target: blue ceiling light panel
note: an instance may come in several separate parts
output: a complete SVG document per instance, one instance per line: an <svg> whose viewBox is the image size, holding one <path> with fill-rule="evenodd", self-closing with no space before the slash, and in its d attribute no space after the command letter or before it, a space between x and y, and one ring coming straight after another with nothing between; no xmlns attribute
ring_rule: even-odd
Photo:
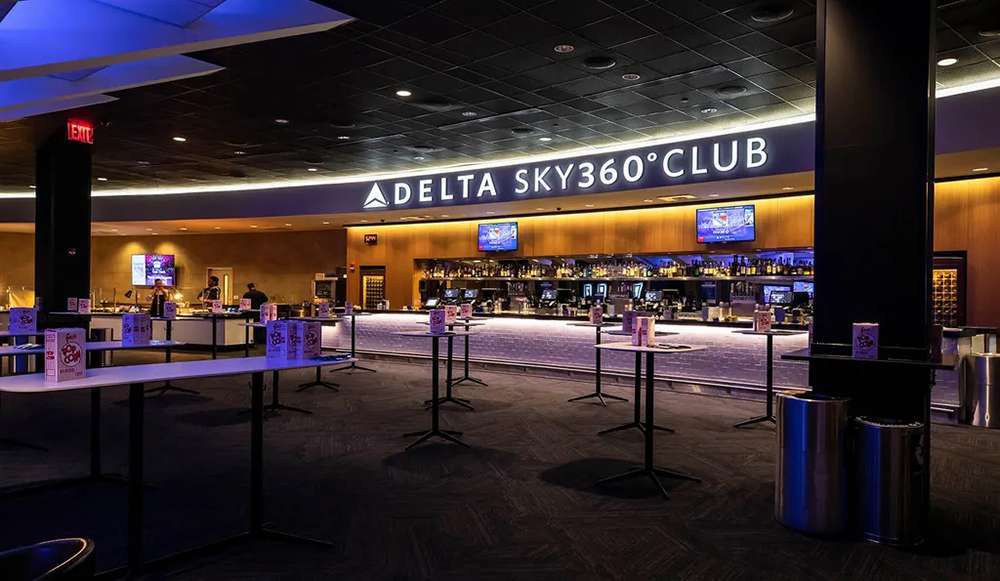
<svg viewBox="0 0 1000 581"><path fill-rule="evenodd" d="M189 53L323 31L350 21L350 17L307 0L69 0L34 0L16 3L0 0L0 87L0 119L9 120L113 100L104 93L210 74L223 68L181 55Z"/></svg>

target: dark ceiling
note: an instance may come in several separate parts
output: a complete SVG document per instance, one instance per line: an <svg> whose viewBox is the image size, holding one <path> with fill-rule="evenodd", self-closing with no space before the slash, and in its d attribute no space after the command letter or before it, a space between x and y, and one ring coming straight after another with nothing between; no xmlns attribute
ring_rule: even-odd
<svg viewBox="0 0 1000 581"><path fill-rule="evenodd" d="M104 125L98 128L94 176L97 189L158 186L196 186L369 173L484 160L678 134L703 129L812 113L815 93L815 4L809 1L766 2L743 0L318 0L359 20L328 32L194 54L198 58L227 67L218 74L116 93L121 100L89 111ZM937 38L939 57L956 57L958 64L937 69L939 85L946 87L1000 76L1000 11L996 0L941 0ZM24 192L33 181L32 120L0 124L0 192ZM573 45L572 53L555 52L556 45ZM411 97L397 97L398 89L410 89Z"/></svg>

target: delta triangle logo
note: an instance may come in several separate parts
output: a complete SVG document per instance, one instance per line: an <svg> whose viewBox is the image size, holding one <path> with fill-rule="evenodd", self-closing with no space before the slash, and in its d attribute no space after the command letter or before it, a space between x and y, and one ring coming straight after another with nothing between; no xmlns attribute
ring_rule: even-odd
<svg viewBox="0 0 1000 581"><path fill-rule="evenodd" d="M389 204L386 198L376 182L372 187L363 204L363 209L376 209L387 208Z"/></svg>

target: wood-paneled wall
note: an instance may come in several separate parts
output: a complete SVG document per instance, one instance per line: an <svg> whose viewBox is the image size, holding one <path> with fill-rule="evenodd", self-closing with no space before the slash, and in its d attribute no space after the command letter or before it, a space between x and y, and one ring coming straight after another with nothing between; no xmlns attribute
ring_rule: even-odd
<svg viewBox="0 0 1000 581"><path fill-rule="evenodd" d="M520 241L520 250L502 256L550 256L601 253L612 254L704 251L707 247L696 243L694 214L696 206L673 207L518 218ZM935 229L935 251L965 250L969 255L968 324L1000 326L1000 177L940 183L936 188ZM414 267L414 260L430 258L461 258L485 256L476 249L477 224L488 220L348 228L348 264L386 267L386 294L394 308L418 301L417 284L419 276ZM758 241L727 246L727 250L744 251L760 248L804 247L813 245L813 196L808 195L752 201L757 207ZM353 301L358 301L360 287L356 270L349 273L348 292ZM362 238L365 233L378 233L378 246L364 246Z"/></svg>
<svg viewBox="0 0 1000 581"><path fill-rule="evenodd" d="M710 247L696 242L695 209L725 204L712 204L700 206L663 207L618 211L609 211L517 218L519 229L519 251L494 255L493 257L543 256L704 251ZM488 256L477 251L477 225L489 220L438 223L361 227L348 228L348 263L358 266L384 266L386 270L386 296L394 308L418 302L417 285L420 275L415 269L414 260L432 258L463 258ZM786 248L810 246L813 238L812 195L756 200L758 238L755 242L727 245L725 250L748 251L759 248ZM361 294L357 269L349 273L348 296L356 302ZM363 236L370 233L378 234L378 245L364 246Z"/></svg>

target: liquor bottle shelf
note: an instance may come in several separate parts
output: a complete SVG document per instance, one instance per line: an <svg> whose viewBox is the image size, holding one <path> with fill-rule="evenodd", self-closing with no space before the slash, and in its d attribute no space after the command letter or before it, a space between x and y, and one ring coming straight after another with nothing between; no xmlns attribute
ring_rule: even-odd
<svg viewBox="0 0 1000 581"><path fill-rule="evenodd" d="M420 280L444 282L453 281L511 281L515 282L536 281L624 281L648 282L661 281L731 281L766 282L780 282L809 281L813 280L813 275L746 275L744 276L679 277L660 277L656 276L650 277L425 277Z"/></svg>

